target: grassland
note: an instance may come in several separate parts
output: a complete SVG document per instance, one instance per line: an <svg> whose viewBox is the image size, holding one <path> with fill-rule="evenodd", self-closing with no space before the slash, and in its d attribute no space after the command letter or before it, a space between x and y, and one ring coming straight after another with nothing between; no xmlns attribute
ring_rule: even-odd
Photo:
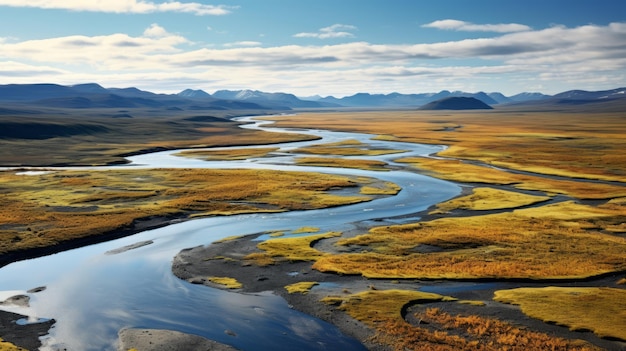
<svg viewBox="0 0 626 351"><path fill-rule="evenodd" d="M331 155L354 156L372 156L392 154L405 152L407 150L381 149L375 149L368 145L357 140L346 140L332 143L320 144L299 148L291 152L300 153L320 155Z"/></svg>
<svg viewBox="0 0 626 351"><path fill-rule="evenodd" d="M384 167L388 164L382 161L373 160L351 159L320 157L300 157L295 160L297 165L307 166L330 167L335 167L359 169L378 171L388 171L389 169Z"/></svg>
<svg viewBox="0 0 626 351"><path fill-rule="evenodd" d="M338 245L358 247L360 252L322 256L312 266L318 270L343 274L359 274L371 278L481 279L485 278L564 279L584 278L607 273L626 270L624 255L626 248L626 239L600 232L601 227L611 225L615 221L623 221L623 208L600 208L568 202L504 213L468 217L442 218L427 222L374 228L367 234L338 241ZM430 252L419 252L426 246Z"/></svg>
<svg viewBox="0 0 626 351"><path fill-rule="evenodd" d="M417 223L383 226L345 237L339 232L318 233L317 227L314 235L272 235L242 260L216 254L209 259L231 269L258 266L259 271L290 264L315 268L319 283L324 276L393 279L411 287L414 279L506 280L531 281L535 285L592 278L626 271L626 129L623 113L569 113L498 110L486 112L365 112L300 114L294 117L273 117L283 126L306 127L375 133L379 139L449 145L434 158L405 158L401 160L413 171L476 187L472 193L443 203ZM326 207L372 199L365 195L395 194L399 189L392 184L365 179L264 171L232 171L155 170L136 172L60 172L27 176L4 171L0 175L0 217L0 251L59 244L68 237L106 233L134 226L151 218L184 218L209 215ZM446 304L471 303L473 308L482 308L484 301L454 301L451 297L408 290L373 290L328 297L324 300L375 330L374 342L396 350L414 349L427 350L597 350L594 346L575 340L566 340L500 320L479 315L451 313L429 303ZM496 300L520 305L524 312L535 318L595 332L604 337L623 338L616 330L626 330L623 317L623 285L614 284L616 288L508 290L497 294ZM253 131L234 131L232 122L214 122L201 125L169 120L173 130L161 140L136 139L129 143L131 128L117 147L101 137L110 131L59 138L69 146L58 159L66 162L98 164L121 161L120 154L150 149L255 143L279 141ZM350 140L297 151L315 155L360 156L393 153L400 150L375 150L359 142ZM313 295L318 289L309 291L312 280L297 284L282 283L276 290L294 292L295 298ZM273 149L260 150L193 155L226 159L265 155ZM403 313L408 306L423 306L413 318L420 322L411 324ZM355 188L354 195L342 197L326 192L339 187ZM347 167L356 160L338 158L332 166ZM60 141L47 139L36 145L50 149ZM593 310L585 320L574 322L581 312ZM618 320L595 318L594 314L612 314ZM361 161L356 168L371 167ZM12 146L26 145L23 140Z"/></svg>
<svg viewBox="0 0 626 351"><path fill-rule="evenodd" d="M0 166L96 165L125 163L125 156L154 150L224 146L266 144L316 139L307 135L280 133L273 133L239 128L240 123L228 119L230 111L209 111L222 118L196 118L199 114L207 111L163 111L137 110L132 118L114 118L109 116L118 112L104 109L103 111L62 109L42 112L36 115L11 116L3 115L0 128L6 124L19 127L25 132L14 135L5 135L0 138ZM50 132L59 129L57 133Z"/></svg>
<svg viewBox="0 0 626 351"><path fill-rule="evenodd" d="M453 210L462 210L483 211L505 209L511 209L534 204L546 201L551 198L547 196L537 196L490 188L479 187L472 190L472 194L465 196L456 198L436 205L437 209L429 213L434 214L438 214L447 213Z"/></svg>
<svg viewBox="0 0 626 351"><path fill-rule="evenodd" d="M600 350L584 342L563 339L517 327L511 324L494 319L472 316L450 315L436 308L430 308L416 315L420 322L417 326L406 322L402 312L405 306L443 301L454 303L455 299L441 295L409 290L366 291L341 297L332 296L322 299L323 302L337 306L354 318L366 324L376 331L373 342L384 345L390 345L392 350L428 350L432 351L473 350L589 350Z"/></svg>
<svg viewBox="0 0 626 351"><path fill-rule="evenodd" d="M522 288L496 291L494 299L497 301L519 305L524 313L532 317L540 319L546 322L567 326L572 330L590 330L602 337L621 339L626 341L626 330L623 325L626 318L626 289L588 287L546 287L544 288Z"/></svg>
<svg viewBox="0 0 626 351"><path fill-rule="evenodd" d="M378 134L378 139L447 145L436 157L415 157L396 160L411 166L415 171L439 178L480 187L472 189L472 193L437 205L426 220L411 224L374 227L364 234L335 240L336 248L315 258L312 267L321 271L383 279L417 279L508 280L550 281L586 279L626 271L626 153L626 125L623 113L534 112L508 109L480 112L363 112L312 114L276 118L279 126L323 128ZM376 342L400 350L408 349L433 350L526 349L594 350L594 346L578 342L554 338L539 332L521 329L506 322L476 315L454 315L437 308L424 308L415 319L425 324L409 324L397 314L408 301L397 295L382 302L370 296L379 292L369 292L347 297L333 297L328 300L377 331ZM520 304L523 312L538 319L565 325L576 330L592 330L602 337L624 339L621 331L626 329L622 303L624 290L615 279L614 288L554 288L501 291L495 296L498 301ZM369 316L367 312L386 305L392 313L380 318L379 311Z"/></svg>
<svg viewBox="0 0 626 351"><path fill-rule="evenodd" d="M567 177L619 181L626 182L626 138L626 126L623 113L600 112L596 113L556 112L496 109L491 111L450 113L446 111L388 111L310 114L271 118L279 121L278 126L308 127L378 134L381 139L443 145L450 146L438 155L459 159L477 161L506 168Z"/></svg>
<svg viewBox="0 0 626 351"><path fill-rule="evenodd" d="M176 155L191 158L195 158L204 160L217 161L245 160L251 158L265 157L270 153L279 149L277 148L244 148L242 149L218 150L188 150L177 153Z"/></svg>
<svg viewBox="0 0 626 351"><path fill-rule="evenodd" d="M372 196L358 194L360 186L376 186L378 181L361 177L355 180L348 177L298 172L286 172L255 170L228 170L160 169L156 170L83 171L60 171L25 174L14 171L0 171L0 253L4 254L57 245L67 241L93 236L100 236L140 226L142 222L148 223L152 220L256 212L271 212L298 209L313 209L372 200ZM346 188L355 188L354 195L334 195L328 190Z"/></svg>

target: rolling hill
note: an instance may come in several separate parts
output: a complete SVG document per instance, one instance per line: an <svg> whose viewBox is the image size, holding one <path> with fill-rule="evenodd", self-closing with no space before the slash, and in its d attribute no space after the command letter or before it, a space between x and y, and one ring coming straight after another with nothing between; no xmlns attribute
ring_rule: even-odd
<svg viewBox="0 0 626 351"><path fill-rule="evenodd" d="M484 102L474 97L469 97L455 96L453 97L448 97L428 103L424 105L419 108L421 110L465 110L488 109L494 109Z"/></svg>

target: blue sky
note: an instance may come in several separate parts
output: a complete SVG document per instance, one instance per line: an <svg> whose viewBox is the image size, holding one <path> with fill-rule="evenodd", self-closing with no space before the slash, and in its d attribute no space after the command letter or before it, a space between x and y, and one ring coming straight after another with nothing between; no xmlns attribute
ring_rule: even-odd
<svg viewBox="0 0 626 351"><path fill-rule="evenodd" d="M106 87L134 87L164 93L175 93L187 88L202 89L210 93L220 89L254 89L272 92L290 92L300 96L321 95L345 96L359 92L382 93L416 93L449 90L500 92L510 95L525 91L538 91L550 94L572 89L598 90L626 86L626 0L528 0L522 1L448 0L427 1L415 0L241 0L213 1L106 0L0 0L0 84L48 82L62 84L96 82Z"/></svg>

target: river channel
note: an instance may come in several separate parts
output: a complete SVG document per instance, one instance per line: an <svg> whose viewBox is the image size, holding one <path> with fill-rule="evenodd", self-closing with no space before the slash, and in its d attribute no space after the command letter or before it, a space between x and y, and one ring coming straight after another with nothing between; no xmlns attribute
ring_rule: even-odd
<svg viewBox="0 0 626 351"><path fill-rule="evenodd" d="M372 140L372 135L329 131L274 128L261 121L242 126L276 132L293 132L316 135L320 140L275 145L280 148L270 157L237 161L205 161L175 156L179 151L167 151L129 157L129 165L97 168L101 169L196 168L247 168L308 171L371 177L393 182L403 187L399 194L365 203L318 210L238 215L190 220L111 241L39 258L12 263L0 269L0 301L20 293L30 297L30 307L2 307L6 310L32 316L23 323L33 323L39 320L54 319L56 323L44 340L43 350L98 351L115 350L119 329L130 328L169 329L198 335L231 345L242 350L365 350L359 342L342 334L338 329L328 323L291 309L283 299L270 293L240 294L188 283L177 278L171 273L171 263L174 256L183 249L208 244L224 237L278 230L291 230L306 226L319 227L321 231L344 231L352 229L356 223L399 223L418 219L405 217L460 194L461 188L455 184L404 170L405 165L393 163L393 159L406 156L428 155L441 150L442 146ZM361 159L384 160L398 169L382 172L337 168L295 166L293 161L297 154L287 153L303 146L341 141L355 139L378 148L409 150L404 153L380 156L357 156ZM150 244L113 254L114 250L138 243ZM42 292L28 293L32 288L45 287ZM246 117L241 121L253 123L254 118Z"/></svg>

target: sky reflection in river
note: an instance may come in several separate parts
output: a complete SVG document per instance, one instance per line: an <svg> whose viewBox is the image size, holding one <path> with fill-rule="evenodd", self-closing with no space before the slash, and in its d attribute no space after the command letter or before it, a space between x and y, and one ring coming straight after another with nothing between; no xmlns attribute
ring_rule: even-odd
<svg viewBox="0 0 626 351"><path fill-rule="evenodd" d="M72 351L92 351L113 350L118 331L126 327L170 329L199 335L246 350L364 350L360 343L341 334L334 326L289 308L282 298L268 294L246 295L193 285L178 279L171 272L171 260L181 249L208 244L223 237L279 230L292 230L307 226L319 227L322 231L351 229L354 222L385 223L377 220L414 213L459 194L461 188L451 183L405 171L376 172L351 169L300 167L286 164L274 165L272 158L243 161L211 162L173 156L176 150L132 157L133 165L107 168L201 167L206 168L268 168L282 170L312 171L373 177L399 184L403 189L398 195L364 203L321 210L297 211L283 213L255 214L199 219L144 232L128 237L32 260L14 263L0 269L0 290L25 291L43 285L47 286L46 291L31 294L31 308L16 311L44 318L55 318L57 322L51 333L50 344L60 343ZM323 139L319 141L280 145L285 148L350 139L355 139L381 147L410 150L412 155L426 155L441 150L439 146L410 144L368 140L371 135L315 131ZM105 254L111 250L150 240L151 244L116 254ZM363 158L389 161L400 156L396 154Z"/></svg>

